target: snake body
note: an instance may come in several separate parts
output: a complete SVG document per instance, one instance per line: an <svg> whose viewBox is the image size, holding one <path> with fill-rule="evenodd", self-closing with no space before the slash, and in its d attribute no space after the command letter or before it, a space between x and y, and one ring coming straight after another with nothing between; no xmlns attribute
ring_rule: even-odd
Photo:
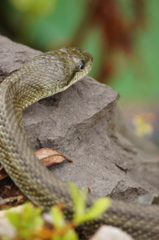
<svg viewBox="0 0 159 240"><path fill-rule="evenodd" d="M43 54L36 57L25 65L21 69L4 80L0 87L0 160L9 175L20 189L31 201L45 210L49 210L52 205L62 201L65 207L65 211L68 217L71 217L73 213L73 207L70 192L67 184L62 182L54 177L54 175L43 166L36 157L25 134L23 126L22 115L23 109L35 102L43 98L48 97L56 93L63 91L88 73L92 65L93 58L87 51L75 48L64 48ZM144 239L148 239L155 240L159 239L159 206L143 206L138 204L128 203L112 200L110 208L99 218L82 225L81 227L89 232L93 232L102 224L106 224L116 226L130 233L134 238L139 240ZM88 193L87 202L87 207L91 206L97 197Z"/></svg>

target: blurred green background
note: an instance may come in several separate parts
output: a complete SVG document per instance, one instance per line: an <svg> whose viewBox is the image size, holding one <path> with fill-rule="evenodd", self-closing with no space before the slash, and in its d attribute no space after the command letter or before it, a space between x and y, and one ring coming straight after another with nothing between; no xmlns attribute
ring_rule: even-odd
<svg viewBox="0 0 159 240"><path fill-rule="evenodd" d="M87 49L94 56L94 63L92 71L89 75L101 82L111 86L120 93L121 97L120 104L124 106L127 120L134 126L138 135L150 135L157 143L159 130L157 122L158 117L159 75L159 13L159 0L60 0L0 0L0 34L7 36L13 40L43 51L48 51L65 46L76 46ZM140 124L135 122L136 117L144 121ZM141 130L141 127L144 128L143 133L139 134L137 130ZM150 130L152 125L152 131Z"/></svg>

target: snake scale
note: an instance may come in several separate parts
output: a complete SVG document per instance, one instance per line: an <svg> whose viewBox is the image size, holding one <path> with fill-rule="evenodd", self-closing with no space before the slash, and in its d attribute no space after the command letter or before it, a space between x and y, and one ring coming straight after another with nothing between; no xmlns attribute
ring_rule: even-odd
<svg viewBox="0 0 159 240"><path fill-rule="evenodd" d="M67 184L55 178L53 174L42 165L36 157L25 134L23 126L22 115L23 109L35 102L43 98L48 97L56 93L63 91L88 73L91 68L93 59L91 55L85 50L74 48L64 48L54 51L45 53L38 56L31 60L18 71L7 78L3 82L0 86L0 160L9 175L21 190L32 202L46 210L48 210L54 203L63 202L65 207L65 211L68 217L73 215L73 207L70 192ZM159 239L159 206L149 206L112 200L110 208L100 217L81 226L85 230L89 232L93 232L102 224L106 224L116 226L127 232L137 240L146 239L156 240ZM97 197L88 193L87 202L87 206L90 207Z"/></svg>

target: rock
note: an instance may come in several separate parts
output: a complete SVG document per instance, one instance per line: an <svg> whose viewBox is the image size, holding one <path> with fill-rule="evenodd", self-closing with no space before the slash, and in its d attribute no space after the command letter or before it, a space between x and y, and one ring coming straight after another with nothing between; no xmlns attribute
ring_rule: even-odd
<svg viewBox="0 0 159 240"><path fill-rule="evenodd" d="M103 225L105 226L101 226L96 233L92 236L90 240L133 240L130 235L129 235L123 231L118 228L110 226L109 226Z"/></svg>
<svg viewBox="0 0 159 240"><path fill-rule="evenodd" d="M116 107L119 96L118 93L108 86L101 84L89 77L85 77L65 91L54 96L40 101L34 104L25 110L23 116L24 116L25 128L28 136L34 149L45 147L53 148L65 155L69 158L73 160L73 163L65 162L52 167L52 171L56 176L64 181L74 181L79 186L83 188L90 188L92 192L100 196L110 195L113 198L128 200L136 200L139 196L151 191L157 193L159 192L159 182L157 166L159 166L159 159L157 153L153 156L144 151L131 141L131 137L126 137L119 129L118 122L122 122L121 126L125 126L119 115L116 119L117 107ZM7 76L12 72L17 70L26 61L34 56L39 54L39 52L19 44L12 42L4 37L0 37L0 43L5 49L1 49L0 70L1 77ZM12 58L8 58L11 51Z"/></svg>
<svg viewBox="0 0 159 240"><path fill-rule="evenodd" d="M26 46L21 44L17 44L5 37L0 35L0 79L1 81L6 77L15 71L16 71L25 64L25 62L37 55L38 55L42 52L38 51L37 51Z"/></svg>
<svg viewBox="0 0 159 240"><path fill-rule="evenodd" d="M136 189L140 186L133 181L122 171L114 164L118 157L114 149L109 136L108 133L112 127L112 125L118 94L109 87L101 84L94 80L87 77L82 80L64 92L56 95L46 100L43 100L29 107L24 113L25 125L27 133L35 150L42 147L47 147L55 149L74 161L71 163L65 162L58 165L54 165L52 169L55 175L65 181L75 181L79 187L89 187L92 192L101 196L104 195L111 194L113 189L121 182L125 192L130 185L132 189ZM140 188L140 192L144 193L144 189Z"/></svg>

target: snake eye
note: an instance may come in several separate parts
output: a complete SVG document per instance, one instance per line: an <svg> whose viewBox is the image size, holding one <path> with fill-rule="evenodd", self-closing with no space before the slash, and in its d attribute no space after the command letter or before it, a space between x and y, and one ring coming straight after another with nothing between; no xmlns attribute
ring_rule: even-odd
<svg viewBox="0 0 159 240"><path fill-rule="evenodd" d="M84 69L85 65L85 62L82 60L81 59L79 66L78 65L79 70L80 70Z"/></svg>

